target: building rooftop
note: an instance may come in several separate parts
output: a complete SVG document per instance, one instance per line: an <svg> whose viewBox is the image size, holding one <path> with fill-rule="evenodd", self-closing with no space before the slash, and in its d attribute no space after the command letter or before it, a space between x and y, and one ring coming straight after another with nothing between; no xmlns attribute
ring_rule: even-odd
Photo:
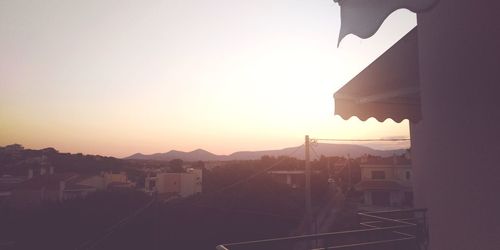
<svg viewBox="0 0 500 250"><path fill-rule="evenodd" d="M397 155L389 157L384 157L368 155L366 155L362 157L361 158L360 164L363 165L411 165L411 159L410 159L404 155Z"/></svg>

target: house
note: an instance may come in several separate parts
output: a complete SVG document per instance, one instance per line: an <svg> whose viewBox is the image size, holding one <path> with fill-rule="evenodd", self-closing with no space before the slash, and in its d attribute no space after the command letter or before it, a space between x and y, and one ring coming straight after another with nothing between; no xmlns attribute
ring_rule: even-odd
<svg viewBox="0 0 500 250"><path fill-rule="evenodd" d="M299 188L304 186L305 182L305 171L303 170L269 170L271 171L267 171L267 174L271 175L273 179L281 183L283 183L293 188ZM319 174L321 172L318 170L316 170L311 173L315 174Z"/></svg>
<svg viewBox="0 0 500 250"><path fill-rule="evenodd" d="M92 187L96 189L97 190L104 190L108 187L106 185L106 181L102 173L99 175L82 175L75 179L74 182L75 183L79 185L83 185Z"/></svg>
<svg viewBox="0 0 500 250"><path fill-rule="evenodd" d="M2 207L7 207L10 201L10 198L12 194L12 190L18 185L28 179L27 177L22 176L2 175L0 178L0 209L4 208Z"/></svg>
<svg viewBox="0 0 500 250"><path fill-rule="evenodd" d="M151 193L156 192L159 194L179 194L181 189L181 177L180 173L158 172L160 173L153 173L148 175L145 180L145 191Z"/></svg>
<svg viewBox="0 0 500 250"><path fill-rule="evenodd" d="M186 173L180 173L180 181L181 183L179 195L182 197L187 197L192 195L197 194L202 192L202 171L203 170L199 169L190 168L186 170Z"/></svg>
<svg viewBox="0 0 500 250"><path fill-rule="evenodd" d="M18 185L10 191L9 204L10 206L18 208L33 208L38 207L47 202L62 202L66 200L78 198L83 198L89 194L97 190L93 187L76 184L70 181L79 176L76 174L67 173L65 174L57 174L37 176L23 182Z"/></svg>
<svg viewBox="0 0 500 250"><path fill-rule="evenodd" d="M342 25L340 39L350 33L366 39L375 33L388 15L401 7L417 13L417 27L404 37L335 94L335 112L345 118L356 116L363 120L369 117L374 117L381 121L390 118L396 121L409 119L412 154L412 179L415 207L428 208L429 250L442 249L498 249L500 242L499 212L500 169L498 163L498 155L500 151L500 98L498 98L500 77L498 72L500 53L500 28L499 3L495 1L437 0L410 1L404 0L380 1L375 4L370 0L340 1Z"/></svg>
<svg viewBox="0 0 500 250"><path fill-rule="evenodd" d="M407 158L397 156L384 158L378 157L362 156L360 167L361 169L361 181L355 185L355 189L363 193L363 204L368 205L387 207L411 207L413 198L411 179L411 163Z"/></svg>
<svg viewBox="0 0 500 250"><path fill-rule="evenodd" d="M81 199L94 192L98 191L98 189L94 187L86 185L77 184L70 180L71 181L65 182L64 183L62 201L64 201L74 199Z"/></svg>
<svg viewBox="0 0 500 250"><path fill-rule="evenodd" d="M104 181L105 190L106 189L112 189L131 188L135 187L135 183L134 183L128 179L127 173L123 171L113 171L115 170L111 171L102 172L101 175ZM94 181L98 181L96 178Z"/></svg>
<svg viewBox="0 0 500 250"><path fill-rule="evenodd" d="M101 190L121 188L131 188L135 187L135 183L128 179L127 173L123 171L104 171L99 174L95 174L79 175L70 181L72 184L77 185L91 187L97 190Z"/></svg>
<svg viewBox="0 0 500 250"><path fill-rule="evenodd" d="M145 192L152 194L156 192L157 194L161 195L172 196L187 197L192 195L197 194L202 192L202 169L189 168L184 172L176 173L162 172L158 172L148 173L145 179Z"/></svg>
<svg viewBox="0 0 500 250"><path fill-rule="evenodd" d="M83 198L89 194L100 189L94 185L86 185L85 180L92 177L86 176L82 176L75 173L64 173L54 174L54 166L42 166L34 171L33 168L28 169L28 176L20 176L3 175L0 179L0 206L19 208L36 208L47 202L62 202L70 199Z"/></svg>

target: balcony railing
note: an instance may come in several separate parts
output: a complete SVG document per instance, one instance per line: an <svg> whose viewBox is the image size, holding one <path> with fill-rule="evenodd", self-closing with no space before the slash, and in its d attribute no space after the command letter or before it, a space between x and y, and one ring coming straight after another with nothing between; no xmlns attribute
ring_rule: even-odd
<svg viewBox="0 0 500 250"><path fill-rule="evenodd" d="M363 250L423 250L427 249L428 241L428 231L426 219L426 209L412 209L408 210L398 210L378 212L363 212L358 214L360 229L345 231L288 237L224 244L217 246L216 250L277 249L290 249L294 250L311 249L317 250L322 249Z"/></svg>

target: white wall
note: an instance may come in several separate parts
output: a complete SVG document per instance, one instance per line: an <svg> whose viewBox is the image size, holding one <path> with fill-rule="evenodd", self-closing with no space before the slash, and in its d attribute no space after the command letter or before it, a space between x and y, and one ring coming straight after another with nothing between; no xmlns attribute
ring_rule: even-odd
<svg viewBox="0 0 500 250"><path fill-rule="evenodd" d="M361 165L361 176L362 180L372 180L372 171L384 171L386 176L385 180L399 181L403 184L411 185L411 179L406 181L406 172L410 172L410 176L412 175L411 172L412 170L410 166L404 165L389 166L385 165Z"/></svg>
<svg viewBox="0 0 500 250"><path fill-rule="evenodd" d="M157 173L156 189L159 194L170 193L179 193L181 189L181 182L182 182L180 173Z"/></svg>
<svg viewBox="0 0 500 250"><path fill-rule="evenodd" d="M189 169L187 173L182 173L180 178L181 178L180 196L183 197L191 196L191 195L202 192L202 170L198 169Z"/></svg>
<svg viewBox="0 0 500 250"><path fill-rule="evenodd" d="M422 114L423 118L421 123L411 125L413 171L415 176L413 180L416 206L429 208L430 250L461 250L471 249L494 250L500 249L500 197L498 193L500 189L500 57L500 1L440 0L439 4L429 12L418 14L419 50Z"/></svg>
<svg viewBox="0 0 500 250"><path fill-rule="evenodd" d="M146 177L145 182L146 180L146 191L156 191L160 194L164 194L168 193L173 194L177 194L182 197L187 197L202 192L202 169L188 169L186 173L158 173L153 177ZM148 186L148 180L152 180L156 183L154 188Z"/></svg>

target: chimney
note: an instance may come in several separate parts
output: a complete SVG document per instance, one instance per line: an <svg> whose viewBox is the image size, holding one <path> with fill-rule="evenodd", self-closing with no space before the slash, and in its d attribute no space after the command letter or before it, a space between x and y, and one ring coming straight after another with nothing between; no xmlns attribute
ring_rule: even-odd
<svg viewBox="0 0 500 250"><path fill-rule="evenodd" d="M29 179L33 178L33 170L31 167L28 171L28 179Z"/></svg>

